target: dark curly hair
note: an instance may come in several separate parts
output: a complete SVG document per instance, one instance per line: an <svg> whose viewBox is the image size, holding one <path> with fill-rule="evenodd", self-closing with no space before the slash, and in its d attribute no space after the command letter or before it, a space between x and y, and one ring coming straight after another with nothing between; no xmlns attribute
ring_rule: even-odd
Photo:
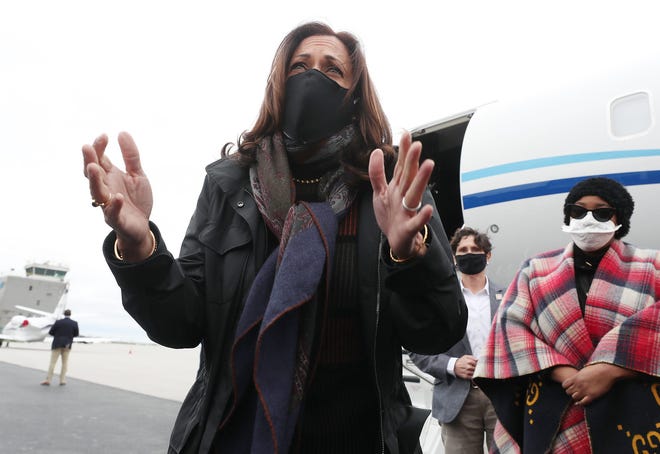
<svg viewBox="0 0 660 454"><path fill-rule="evenodd" d="M487 234L478 231L470 227L463 227L456 230L450 241L450 246L453 254L455 255L459 243L464 237L473 236L475 244L480 248L487 254L492 251L492 245L489 238Z"/></svg>
<svg viewBox="0 0 660 454"><path fill-rule="evenodd" d="M630 221L634 208L634 202L631 195L623 185L612 179L604 177L593 177L581 181L572 188L566 197L564 206L575 203L584 196L597 196L603 199L615 209L617 220L621 226L615 233L615 238L619 239L625 236L630 230ZM564 215L564 224L569 225L570 219L568 215Z"/></svg>

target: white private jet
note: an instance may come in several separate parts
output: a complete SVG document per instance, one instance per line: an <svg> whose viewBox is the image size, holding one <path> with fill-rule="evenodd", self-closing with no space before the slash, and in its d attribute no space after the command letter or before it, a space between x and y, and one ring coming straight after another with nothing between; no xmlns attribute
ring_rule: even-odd
<svg viewBox="0 0 660 454"><path fill-rule="evenodd" d="M590 176L604 176L617 180L627 187L635 202L630 233L624 240L644 248L660 249L660 237L657 233L657 225L660 220L660 125L658 119L660 106L660 55L654 55L639 63L623 65L590 78L550 88L544 87L528 95L489 103L454 116L413 129L413 138L422 142L424 158L432 158L436 164L431 180L431 188L448 236L461 226L466 225L488 233L493 244L493 258L488 268L489 277L503 286L508 286L523 260L538 253L563 247L570 242L570 237L561 231L564 197L575 183Z"/></svg>
<svg viewBox="0 0 660 454"><path fill-rule="evenodd" d="M649 55L645 61L624 65L571 84L543 87L534 92L496 101L410 130L413 138L423 143L422 158L432 158L436 163L430 186L448 237L459 227L466 225L488 233L494 247L492 260L488 267L489 278L506 288L523 261L537 253L565 247L572 239L561 231L564 198L572 186L582 179L594 176L605 176L621 182L630 191L635 203L630 232L623 240L644 248L660 249L657 225L660 221L660 121L660 55ZM404 355L403 374L415 405L430 408L433 382ZM442 449L437 421L428 418L421 439L424 454Z"/></svg>
<svg viewBox="0 0 660 454"><path fill-rule="evenodd" d="M14 306L19 310L32 313L34 316L27 317L22 315L16 315L8 322L0 333L0 346L5 342L9 345L10 342L39 342L44 341L49 334L50 329L57 319L61 319L66 305L65 298L66 292L52 313L51 313L19 305ZM120 338L111 338L88 336L83 336L74 337L73 342L87 344L118 342Z"/></svg>
<svg viewBox="0 0 660 454"><path fill-rule="evenodd" d="M43 341L48 335L50 329L55 321L63 317L63 313L66 306L66 297L67 293L65 292L52 313L47 312L20 305L14 306L18 309L35 315L27 317L23 315L19 315L13 316L0 333L0 341L13 342L36 342Z"/></svg>

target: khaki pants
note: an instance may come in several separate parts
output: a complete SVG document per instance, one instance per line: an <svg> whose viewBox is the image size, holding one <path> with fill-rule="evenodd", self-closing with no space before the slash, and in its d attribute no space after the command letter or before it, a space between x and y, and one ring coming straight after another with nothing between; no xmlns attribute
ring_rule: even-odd
<svg viewBox="0 0 660 454"><path fill-rule="evenodd" d="M55 367L58 359L61 355L61 357L60 383L66 383L66 379L65 379L68 366L68 359L70 352L70 348L57 348L51 350L51 358L47 376L47 381L50 382L53 376Z"/></svg>
<svg viewBox="0 0 660 454"><path fill-rule="evenodd" d="M493 433L497 418L493 407L488 398L480 389L472 387L458 415L452 422L442 424L441 432L446 454L482 454L490 449L493 443Z"/></svg>

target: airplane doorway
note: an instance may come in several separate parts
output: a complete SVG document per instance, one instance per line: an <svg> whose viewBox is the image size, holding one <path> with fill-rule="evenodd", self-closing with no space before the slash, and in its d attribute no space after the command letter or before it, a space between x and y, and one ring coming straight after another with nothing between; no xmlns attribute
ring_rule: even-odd
<svg viewBox="0 0 660 454"><path fill-rule="evenodd" d="M446 233L449 239L457 229L463 226L464 222L461 190L460 185L460 173L461 151L466 130L473 113L469 113L449 120L431 124L412 131L413 140L419 140L422 144L422 159L434 159L435 165L430 181L429 187L433 196Z"/></svg>

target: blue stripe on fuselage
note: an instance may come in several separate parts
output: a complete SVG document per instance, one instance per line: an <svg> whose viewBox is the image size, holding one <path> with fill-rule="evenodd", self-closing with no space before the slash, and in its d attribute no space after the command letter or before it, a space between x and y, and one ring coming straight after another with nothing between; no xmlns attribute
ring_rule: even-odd
<svg viewBox="0 0 660 454"><path fill-rule="evenodd" d="M507 187L471 194L463 197L463 201L464 209L468 209L498 203L534 197L563 193L568 193L573 186L578 182L586 178L598 176L607 177L618 181L625 186L630 186L652 184L660 183L660 170L591 175L570 178L550 180Z"/></svg>
<svg viewBox="0 0 660 454"><path fill-rule="evenodd" d="M558 156L539 158L498 165L476 170L466 172L461 175L463 182L509 173L520 171L552 166L583 162L642 157L660 156L660 149L640 149L638 150L629 150L609 151L586 153L581 153L563 156Z"/></svg>

